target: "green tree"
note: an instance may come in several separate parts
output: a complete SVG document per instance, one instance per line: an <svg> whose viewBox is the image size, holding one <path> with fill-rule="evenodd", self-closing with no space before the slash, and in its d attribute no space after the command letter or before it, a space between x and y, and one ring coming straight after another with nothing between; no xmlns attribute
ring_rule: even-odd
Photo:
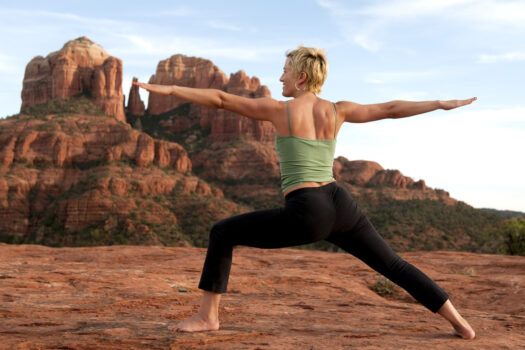
<svg viewBox="0 0 525 350"><path fill-rule="evenodd" d="M525 255L525 219L519 218L513 218L507 221L506 221L502 228L502 235L503 235L506 253L512 255Z"/></svg>

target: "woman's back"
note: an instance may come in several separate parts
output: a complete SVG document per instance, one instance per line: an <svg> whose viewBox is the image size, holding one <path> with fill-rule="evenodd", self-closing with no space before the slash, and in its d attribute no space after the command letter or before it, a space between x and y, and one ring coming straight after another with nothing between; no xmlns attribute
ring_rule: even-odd
<svg viewBox="0 0 525 350"><path fill-rule="evenodd" d="M275 146L279 159L281 174L281 183L282 191L285 195L294 188L311 182L324 183L334 181L332 169L336 142L336 131L338 123L335 107L332 103L317 98L301 99L285 102L286 110L286 117L283 124L280 118L276 119L279 126L276 137Z"/></svg>
<svg viewBox="0 0 525 350"><path fill-rule="evenodd" d="M292 135L299 138L315 140L330 140L334 139L340 125L334 105L328 101L314 96L306 96L294 99L286 102L288 106L288 113L283 113L282 118L274 118L274 124L278 135L283 137ZM288 126L288 119L290 128Z"/></svg>

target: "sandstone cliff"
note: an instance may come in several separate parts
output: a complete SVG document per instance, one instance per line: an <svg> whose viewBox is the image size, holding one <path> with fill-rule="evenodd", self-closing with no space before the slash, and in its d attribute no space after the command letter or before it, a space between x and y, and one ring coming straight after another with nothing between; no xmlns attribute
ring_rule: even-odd
<svg viewBox="0 0 525 350"><path fill-rule="evenodd" d="M270 122L252 120L224 110L218 110L187 103L173 96L164 96L149 94L147 116L130 120L134 125L138 124L143 130L156 137L175 140L181 144L189 151L196 173L202 178L212 181L245 181L263 179L268 179L274 182L279 178L279 169L277 156L274 150L275 129ZM229 78L216 66L210 61L202 58L190 57L178 54L159 62L155 75L148 82L158 84L175 84L188 87L221 89L227 92L251 98L270 96L269 88L261 85L257 77L248 77L244 71L231 74ZM156 119L156 125L151 122L152 118Z"/></svg>
<svg viewBox="0 0 525 350"><path fill-rule="evenodd" d="M223 195L221 190L190 174L192 164L185 149L176 143L153 139L149 135L137 131L115 119L104 116L49 116L40 120L26 114L0 121L0 234L14 236L26 241L30 235L37 242L45 241L50 245L55 238L43 237L53 231L78 232L90 227L98 228L107 234L120 230L136 236L127 238L130 242L156 244L166 244L152 234L145 223L156 224L180 229L180 219L184 211L184 203L164 203L165 199L153 200L156 196L180 198L192 193L220 201ZM230 210L237 210L236 204L220 204ZM57 238L57 244L69 244ZM177 239L176 234L168 240Z"/></svg>
<svg viewBox="0 0 525 350"><path fill-rule="evenodd" d="M227 83L228 79L224 73L210 61L202 58L190 57L178 54L168 59L160 61L157 66L156 73L150 79L148 83L166 85L174 85L187 86L199 88L213 88L220 89ZM174 96L163 96L150 93L148 103L148 112L153 115L163 113L173 109L184 103L184 101Z"/></svg>
<svg viewBox="0 0 525 350"><path fill-rule="evenodd" d="M111 56L101 47L84 36L67 42L61 50L51 53L45 57L39 56L32 59L26 67L23 84L21 110L54 99L62 99L81 94L89 95L97 106L109 115L113 115L118 120L125 122L124 105L124 98L122 90L122 63L120 59Z"/></svg>
<svg viewBox="0 0 525 350"><path fill-rule="evenodd" d="M356 161L351 161L341 156L334 160L334 176L336 180L343 181L356 186L365 187L368 193L376 192L378 187L382 195L388 194L393 198L400 200L415 199L423 199L438 200L450 205L456 204L457 200L451 198L448 192L438 189L432 189L426 186L424 180L415 181L409 177L403 176L399 170L385 170L382 166L375 162L362 160Z"/></svg>
<svg viewBox="0 0 525 350"><path fill-rule="evenodd" d="M153 163L162 167L172 167L181 172L191 171L191 162L184 148L177 144L155 139L146 134L136 131L127 124L123 124L114 119L109 119L103 116L79 116L57 117L49 116L44 120L40 120L28 115L21 116L1 121L0 148L0 166L9 167L14 162L23 162L30 165L49 166L64 168L79 167L87 167L91 164L115 161L129 161L140 167L145 167Z"/></svg>
<svg viewBox="0 0 525 350"><path fill-rule="evenodd" d="M167 85L177 85L198 88L210 88L221 89L227 92L250 98L269 97L270 93L267 87L261 85L259 79L255 77L249 78L244 71L240 71L227 77L221 70L210 61L202 58L190 57L178 54L168 59L160 61L155 74L150 78L149 83ZM214 141L230 141L237 136L242 135L251 137L258 141L273 141L275 131L271 123L263 121L257 121L248 119L224 110L216 110L199 106L192 106L194 119L189 121L185 120L181 121L176 119L171 119L172 132L180 132L195 124L199 124L202 128L209 131L209 137ZM148 110L149 115L156 115L168 112L187 102L173 96L163 96L149 93Z"/></svg>

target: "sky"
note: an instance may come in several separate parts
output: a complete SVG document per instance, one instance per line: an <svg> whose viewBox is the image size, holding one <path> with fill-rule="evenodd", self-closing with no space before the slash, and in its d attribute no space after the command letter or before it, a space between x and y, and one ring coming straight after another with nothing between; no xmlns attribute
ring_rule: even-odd
<svg viewBox="0 0 525 350"><path fill-rule="evenodd" d="M90 1L79 4L71 1L0 1L0 118L19 113L25 66L33 57L57 51L69 40L85 35L124 62L123 94L128 95L133 76L144 82L155 72L158 62L178 53L210 59L227 75L242 69L250 76L257 76L270 90L274 99L285 100L279 80L287 51L301 45L325 48L329 63L329 72L320 97L333 101L345 100L363 104L371 104L397 100L415 101L478 98L472 105L449 111L440 110L408 118L360 124L345 123L339 132L336 155L352 160L369 160L377 162L386 169L396 169L417 181L423 179L429 187L444 189L453 197L477 208L525 211L525 98L525 0L391 0L211 1ZM147 101L147 92L141 91L142 100Z"/></svg>

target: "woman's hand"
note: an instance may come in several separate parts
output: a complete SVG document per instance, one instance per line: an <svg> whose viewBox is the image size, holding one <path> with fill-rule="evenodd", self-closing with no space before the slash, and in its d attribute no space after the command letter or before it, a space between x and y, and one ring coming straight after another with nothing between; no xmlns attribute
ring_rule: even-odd
<svg viewBox="0 0 525 350"><path fill-rule="evenodd" d="M132 84L144 89L148 91L156 94L165 95L170 95L172 91L172 86L165 85L151 84L136 82L132 82Z"/></svg>
<svg viewBox="0 0 525 350"><path fill-rule="evenodd" d="M445 110L448 110L463 106L470 104L474 101L477 100L477 96L472 98L464 100L454 100L440 101L440 107Z"/></svg>

